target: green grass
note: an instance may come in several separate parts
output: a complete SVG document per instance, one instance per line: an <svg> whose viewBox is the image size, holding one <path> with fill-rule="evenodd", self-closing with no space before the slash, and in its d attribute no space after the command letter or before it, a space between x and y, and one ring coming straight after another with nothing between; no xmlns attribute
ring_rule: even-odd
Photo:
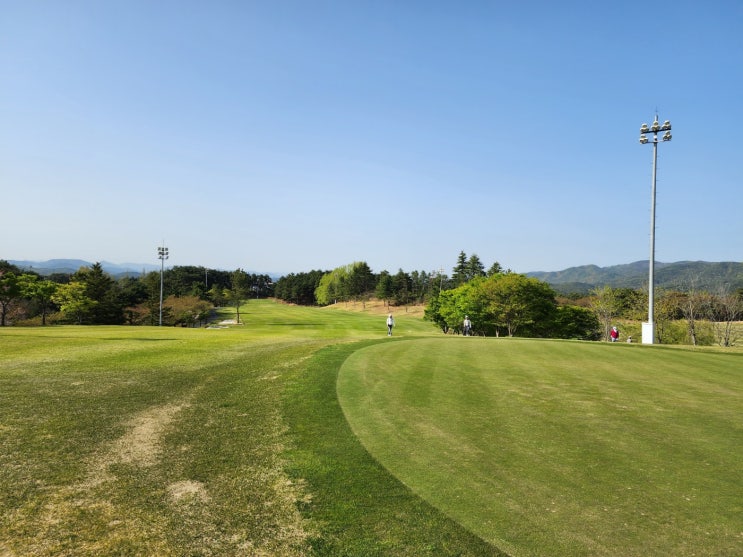
<svg viewBox="0 0 743 557"><path fill-rule="evenodd" d="M638 346L509 339L436 338L367 347L352 354L343 365L337 387L349 423L372 455L412 490L475 533L511 555L738 555L743 553L743 376L743 355Z"/></svg>
<svg viewBox="0 0 743 557"><path fill-rule="evenodd" d="M192 329L145 327L96 327L0 328L0 555L37 556L148 555L501 555L500 548L515 555L541 554L532 547L557 548L531 525L540 524L544 493L527 489L545 477L549 453L538 459L503 453L505 469L497 479L510 496L511 511L498 515L515 534L511 546L493 538L412 483L375 451L367 452L347 422L335 392L338 379L353 428L361 427L350 408L354 399L351 366L388 357L401 365L389 372L391 391L385 394L381 382L371 394L380 405L395 394L395 373L407 378L404 390L413 411L431 421L426 406L443 408L469 398L474 409L493 394L481 368L490 356L460 358L459 347L490 344L490 340L443 337L428 323L397 310L395 337L387 339L383 315L291 306L251 300L241 311L242 325L226 329ZM624 416L629 410L608 412L604 398L624 388L636 392L639 401L625 406L645 411L651 398L662 408L680 406L678 430L666 433L696 438L715 431L700 416L725 433L711 435L708 445L673 456L685 463L701 449L712 455L696 463L710 472L690 504L716 509L721 523L709 530L710 544L697 554L718 554L740 549L740 524L727 516L732 500L741 501L739 480L712 500L703 500L722 480L739 471L740 428L728 432L724 416L730 395L740 398L739 374L725 371L730 354L622 346L498 339L497 346L512 347L513 367L507 376L514 396L499 401L497 418L509 427L514 446L545 447L544 439L571 432L571 405L593 405L591 425L602 424L604 443L628 442L615 415ZM554 470L565 508L585 513L597 507L583 504L571 466L587 461L574 454ZM541 362L556 366L560 357L589 375L600 373L589 364L616 357L609 378L581 384L568 371L550 374L532 368ZM658 483L643 504L653 512L663 492L679 483L675 465L647 472ZM642 374L624 354L651 354L662 377L673 378L670 387L653 378L636 386ZM442 391L430 371L452 361L461 378ZM696 517L681 506L650 515L654 521L683 524ZM452 449L474 445L477 427L444 448L452 461ZM390 420L398 420L398 434L409 435L404 408L387 408ZM467 469L438 461L453 487ZM414 460L421 454L419 435L400 453ZM496 440L483 410L480 431L488 443ZM706 382L685 366L690 356L706 371ZM544 546L517 538L523 532L546 541ZM550 430L542 432L543 413L548 406ZM576 530L585 537L594 536L589 523ZM389 425L371 406L368 414L380 417L379 432ZM518 418L523 408L529 409L531 422ZM702 386L703 398L685 398ZM428 461L434 480L436 459ZM611 474L594 469L597 479ZM692 537L700 527L689 525ZM728 527L737 537L725 537Z"/></svg>

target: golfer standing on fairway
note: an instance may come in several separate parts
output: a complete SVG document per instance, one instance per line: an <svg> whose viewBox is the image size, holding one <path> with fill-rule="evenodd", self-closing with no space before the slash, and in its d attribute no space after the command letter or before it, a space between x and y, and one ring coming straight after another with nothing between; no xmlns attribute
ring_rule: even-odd
<svg viewBox="0 0 743 557"><path fill-rule="evenodd" d="M387 318L386 325L387 323L388 336L392 336L392 330L394 326L394 320L392 314L390 313Z"/></svg>

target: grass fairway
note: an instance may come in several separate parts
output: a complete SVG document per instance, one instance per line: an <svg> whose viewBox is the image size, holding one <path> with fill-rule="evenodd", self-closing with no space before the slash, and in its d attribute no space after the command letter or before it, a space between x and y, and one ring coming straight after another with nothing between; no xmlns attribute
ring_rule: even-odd
<svg viewBox="0 0 743 557"><path fill-rule="evenodd" d="M198 555L301 556L471 556L581 554L646 555L741 554L740 355L635 346L444 337L415 313L397 309L395 336L388 339L381 308L299 308L262 300L249 302L240 312L245 324L224 330L145 327L94 327L0 328L0 556ZM488 499L485 519L475 514L482 497Z"/></svg>
<svg viewBox="0 0 743 557"><path fill-rule="evenodd" d="M374 457L413 491L482 538L511 555L577 556L582 555L734 556L743 555L743 354L671 348L533 340L459 338L405 340L367 347L352 354L343 365L338 378L338 395L351 427Z"/></svg>

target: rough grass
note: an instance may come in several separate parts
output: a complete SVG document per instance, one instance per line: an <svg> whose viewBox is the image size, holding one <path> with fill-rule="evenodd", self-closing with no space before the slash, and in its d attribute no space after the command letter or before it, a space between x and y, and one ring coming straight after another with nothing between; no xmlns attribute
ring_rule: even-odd
<svg viewBox="0 0 743 557"><path fill-rule="evenodd" d="M225 329L186 329L147 327L94 327L0 328L0 555L305 555L311 552L310 539L318 539L318 527L299 511L314 496L301 479L285 473L289 432L281 403L287 378L302 371L316 350L330 344L386 335L383 317L287 306L268 301L252 302L241 311L243 326ZM400 317L398 330L429 331L429 324Z"/></svg>

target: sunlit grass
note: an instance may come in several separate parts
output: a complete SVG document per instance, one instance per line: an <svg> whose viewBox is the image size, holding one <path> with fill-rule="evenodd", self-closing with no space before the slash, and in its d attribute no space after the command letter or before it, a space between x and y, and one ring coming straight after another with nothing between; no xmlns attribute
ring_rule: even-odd
<svg viewBox="0 0 743 557"><path fill-rule="evenodd" d="M740 524L727 513L741 500L738 463L741 429L729 430L730 412L740 416L740 379L729 351L682 350L625 345L445 337L416 313L395 308L396 334L389 340L380 308L299 308L261 299L241 308L241 325L226 328L92 327L0 328L0 555L499 555L498 547L515 555L558 554L593 543L606 554L623 555L606 536L609 515L629 548L678 550L676 554L735 554L740 547ZM349 356L340 378L341 394L354 427L373 451L370 456L347 423L335 392L339 370ZM381 437L395 458L388 461L372 444ZM690 496L676 506L668 505L669 492ZM587 478L596 480L591 501L582 491ZM496 484L501 492L483 504L481 496ZM630 503L646 517L647 525L630 514ZM556 523L566 528L557 541L551 537ZM706 523L710 545L698 544ZM647 547L647 532L659 531L664 531ZM494 469L487 448L498 447ZM717 493L721 482L730 482L726 493ZM498 346L496 354L474 346Z"/></svg>
<svg viewBox="0 0 743 557"><path fill-rule="evenodd" d="M458 339L446 338L403 342L356 351L344 364L339 378L339 394L350 423L370 452L402 481L427 500L499 548L516 555L730 555L743 552L743 467L741 463L743 394L742 355L637 346L509 339Z"/></svg>

